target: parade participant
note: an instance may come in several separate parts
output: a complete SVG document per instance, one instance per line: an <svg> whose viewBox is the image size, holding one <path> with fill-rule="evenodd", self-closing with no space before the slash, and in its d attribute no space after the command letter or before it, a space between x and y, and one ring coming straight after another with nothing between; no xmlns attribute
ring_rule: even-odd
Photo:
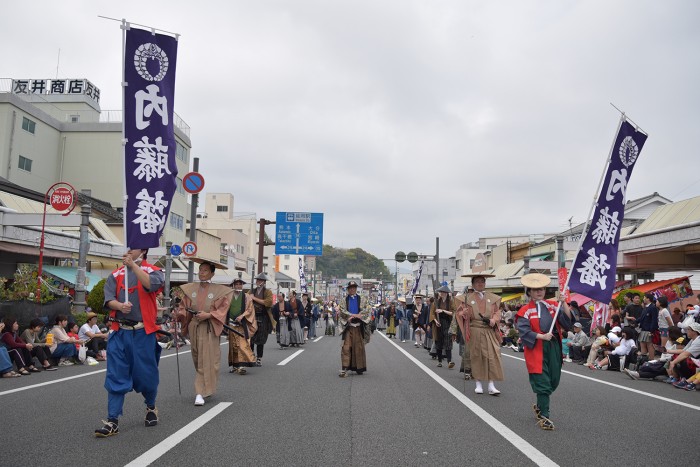
<svg viewBox="0 0 700 467"><path fill-rule="evenodd" d="M325 335L330 336L335 336L336 326L334 318L334 311L331 303L329 303L326 308L326 310L324 313L324 319L326 323Z"/></svg>
<svg viewBox="0 0 700 467"><path fill-rule="evenodd" d="M432 333L435 346L436 356L438 360L437 367L443 367L442 362L443 358L447 358L448 362L448 368L454 368L454 363L452 360L452 340L450 331L450 327L455 309L454 301L451 296L451 291L448 286L442 286L436 290L439 294L437 299L433 304L430 311L430 322L432 326Z"/></svg>
<svg viewBox="0 0 700 467"><path fill-rule="evenodd" d="M562 349L561 338L562 332L567 332L571 326L571 317L568 306L565 302L561 302L561 308L557 318L557 322L552 331L549 331L552 324L557 307L557 302L550 300L544 300L546 288L552 280L547 276L539 273L533 273L522 276L521 282L526 289L526 293L530 298L530 302L519 309L516 318L516 322L521 340L524 346L525 358L532 390L537 396L537 402L533 407L539 426L544 430L553 430L554 426L550 418L550 396L556 389L560 381L562 362Z"/></svg>
<svg viewBox="0 0 700 467"><path fill-rule="evenodd" d="M316 330L317 322L320 312L318 303L318 299L314 297L310 301L310 310L308 318L308 328L307 339L312 339L316 338Z"/></svg>
<svg viewBox="0 0 700 467"><path fill-rule="evenodd" d="M386 335L390 338L395 338L396 332L397 313L396 306L396 302L392 301L389 306L384 315L386 322Z"/></svg>
<svg viewBox="0 0 700 467"><path fill-rule="evenodd" d="M303 335L304 341L308 341L310 336L310 329L312 322L312 305L309 299L308 293L304 292L301 300L303 312L303 317L300 317L300 323L302 327L303 331Z"/></svg>
<svg viewBox="0 0 700 467"><path fill-rule="evenodd" d="M413 297L414 302L413 315L415 339L415 347L422 347L425 336L425 324L421 322L421 316L428 315L429 311L427 305L423 303L423 295L419 294L415 294Z"/></svg>
<svg viewBox="0 0 700 467"><path fill-rule="evenodd" d="M343 378L347 376L347 371L354 371L361 376L366 369L366 363L365 344L369 342L371 333L369 324L370 320L371 308L364 297L357 295L358 284L354 281L349 281L347 288L348 294L345 298L344 303L340 305L339 314L340 333L343 340L341 354L341 370L339 376Z"/></svg>
<svg viewBox="0 0 700 467"><path fill-rule="evenodd" d="M229 349L228 360L230 369L229 373L236 373L240 375L245 375L247 371L246 367L255 366L255 357L250 347L249 339L255 332L257 325L253 303L249 295L243 293L242 289L244 282L242 279L238 278L232 282L233 291L229 308L228 321L229 325L243 334L243 336L228 330Z"/></svg>
<svg viewBox="0 0 700 467"><path fill-rule="evenodd" d="M254 302L255 315L257 323L257 329L251 340L251 348L257 355L256 366L262 366L262 361L264 350L264 346L267 341L268 336L273 328L270 309L272 305L272 292L266 288L266 281L269 279L265 273L260 273L255 278L256 287L252 292L251 300Z"/></svg>
<svg viewBox="0 0 700 467"><path fill-rule="evenodd" d="M143 395L146 408L145 427L157 426L158 412L155 405L159 381L159 373L158 366L161 350L156 338L158 327L156 323L157 311L156 293L161 287L165 279L163 271L159 268L147 263L147 249L131 249L123 256L123 266L115 270L108 277L104 287L104 308L109 309L112 322L112 332L107 342L108 361L104 386L108 393L108 416L102 428L95 430L95 437L108 437L118 433L118 419L122 414L125 395L133 390ZM128 267L128 284L125 284L125 271Z"/></svg>
<svg viewBox="0 0 700 467"><path fill-rule="evenodd" d="M284 349L290 345L290 341L291 323L289 319L290 314L289 309L289 304L285 299L285 294L281 292L277 294L277 302L272 307L271 311L274 319L277 321L276 326L276 332L277 342L280 346L280 349Z"/></svg>
<svg viewBox="0 0 700 467"><path fill-rule="evenodd" d="M301 300L298 299L295 291L294 290L289 298L289 310L290 314L288 318L290 329L290 347L296 347L305 343L304 336L301 324L305 312Z"/></svg>
<svg viewBox="0 0 700 467"><path fill-rule="evenodd" d="M178 309L178 318L184 322L185 333L191 344L191 353L196 373L194 382L195 392L194 406L204 406L206 397L214 395L217 388L221 357L220 336L227 319L233 292L230 288L223 285L210 283L217 269L228 269L222 264L200 258L189 258L194 262L199 263L198 274L199 282L185 284L180 287L183 292L184 296Z"/></svg>
<svg viewBox="0 0 700 467"><path fill-rule="evenodd" d="M474 290L463 296L464 301L457 313L457 322L464 337L467 347L472 377L476 380L475 393L483 394L482 381L488 381L488 391L490 395L499 395L500 391L495 386L494 381L500 381L504 379L503 374L500 348L502 340L502 334L498 327L501 319L500 297L490 292L485 291L486 279L495 275L478 273L461 276L471 278L471 283Z"/></svg>
<svg viewBox="0 0 700 467"><path fill-rule="evenodd" d="M406 300L403 296L398 298L397 312L399 328L399 341L404 342L411 339L410 332L410 325L411 319L410 319L406 305Z"/></svg>

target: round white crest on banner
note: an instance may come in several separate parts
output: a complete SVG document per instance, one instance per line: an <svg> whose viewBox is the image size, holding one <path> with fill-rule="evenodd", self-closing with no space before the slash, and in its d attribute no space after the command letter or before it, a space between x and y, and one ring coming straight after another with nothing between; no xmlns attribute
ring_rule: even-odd
<svg viewBox="0 0 700 467"><path fill-rule="evenodd" d="M208 295L208 299L212 299L214 298L214 294L213 293L209 293Z"/></svg>
<svg viewBox="0 0 700 467"><path fill-rule="evenodd" d="M196 298L197 296L197 292L192 292L192 298Z"/></svg>
<svg viewBox="0 0 700 467"><path fill-rule="evenodd" d="M158 45L150 43L146 43L139 46L134 55L134 61L135 69L142 78L148 81L161 81L165 76L168 70L169 61L167 55ZM159 73L155 76L151 75L147 67L148 61L150 60L157 60L159 64Z"/></svg>
<svg viewBox="0 0 700 467"><path fill-rule="evenodd" d="M621 161L625 167L629 167L631 165L635 162L637 158L639 153L639 149L636 143L631 136L627 136L620 145L619 152L620 157Z"/></svg>

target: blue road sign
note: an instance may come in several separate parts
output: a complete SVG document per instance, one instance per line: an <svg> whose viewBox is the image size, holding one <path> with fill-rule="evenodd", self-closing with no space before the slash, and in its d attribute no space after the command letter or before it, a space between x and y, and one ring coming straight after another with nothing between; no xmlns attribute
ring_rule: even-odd
<svg viewBox="0 0 700 467"><path fill-rule="evenodd" d="M276 228L275 251L275 255L286 254L320 256L322 255L323 238L323 213L291 212L276 212Z"/></svg>
<svg viewBox="0 0 700 467"><path fill-rule="evenodd" d="M173 246L172 244L170 251L172 256L178 256L182 253L182 249L180 245L174 244Z"/></svg>
<svg viewBox="0 0 700 467"><path fill-rule="evenodd" d="M192 194L196 194L202 191L204 187L205 182L203 177L200 173L196 172L190 172L184 176L182 181L183 187L188 193Z"/></svg>

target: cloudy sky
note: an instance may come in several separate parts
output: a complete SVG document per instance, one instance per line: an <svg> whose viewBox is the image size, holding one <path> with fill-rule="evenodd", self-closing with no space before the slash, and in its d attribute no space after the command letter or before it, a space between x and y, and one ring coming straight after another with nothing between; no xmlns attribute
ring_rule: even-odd
<svg viewBox="0 0 700 467"><path fill-rule="evenodd" d="M100 88L102 110L121 109L121 34L118 23L98 18L99 14L180 33L175 110L191 127L192 155L198 158L210 192L233 192L238 210L274 220L275 211L324 212L324 242L339 247L360 247L384 259L400 250L431 254L440 236L441 256L453 255L458 246L483 236L559 231L586 218L620 117L610 102L626 112L649 136L628 189L628 200L656 191L676 201L700 195L697 131L700 126L700 2L639 0L617 1L318 0L134 1L66 1L6 2L0 21L1 78L54 78L60 48L59 78L88 78Z"/></svg>

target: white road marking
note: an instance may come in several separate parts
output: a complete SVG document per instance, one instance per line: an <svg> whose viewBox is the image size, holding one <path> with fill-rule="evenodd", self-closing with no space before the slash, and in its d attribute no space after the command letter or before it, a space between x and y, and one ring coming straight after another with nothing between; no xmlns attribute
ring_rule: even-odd
<svg viewBox="0 0 700 467"><path fill-rule="evenodd" d="M0 392L0 397L6 395L14 393L19 392L50 385L71 380L94 375L106 372L106 369L99 369L101 370L91 371L92 372L77 375L53 380L45 382L13 389ZM161 360L162 359L173 357L177 355L174 353L169 355L161 356ZM191 353L191 349L186 351L182 351L178 352L182 355L183 354ZM226 345L229 342L225 342L220 345Z"/></svg>
<svg viewBox="0 0 700 467"><path fill-rule="evenodd" d="M562 369L562 373L564 373L588 380L613 387L660 400L688 408L700 411L700 406L697 406L650 393L609 382L598 379ZM524 358L514 356L501 353L501 355L518 360L525 361Z"/></svg>
<svg viewBox="0 0 700 467"><path fill-rule="evenodd" d="M297 356L305 350L301 349L300 349L296 351L296 352L277 364L279 366L284 366Z"/></svg>
<svg viewBox="0 0 700 467"><path fill-rule="evenodd" d="M132 461L127 466L139 467L149 465L154 462L170 450L227 408L233 404L230 402L224 402L216 404L216 406L197 418L150 449L143 454Z"/></svg>
<svg viewBox="0 0 700 467"><path fill-rule="evenodd" d="M325 336L321 336L319 337L312 341L315 342L313 343L317 342L323 338Z"/></svg>
<svg viewBox="0 0 700 467"><path fill-rule="evenodd" d="M522 438L505 425L476 404L435 373L397 344L380 332L379 334L396 348L458 400L460 402L492 428L501 436L524 454L538 466L558 466L555 462Z"/></svg>

